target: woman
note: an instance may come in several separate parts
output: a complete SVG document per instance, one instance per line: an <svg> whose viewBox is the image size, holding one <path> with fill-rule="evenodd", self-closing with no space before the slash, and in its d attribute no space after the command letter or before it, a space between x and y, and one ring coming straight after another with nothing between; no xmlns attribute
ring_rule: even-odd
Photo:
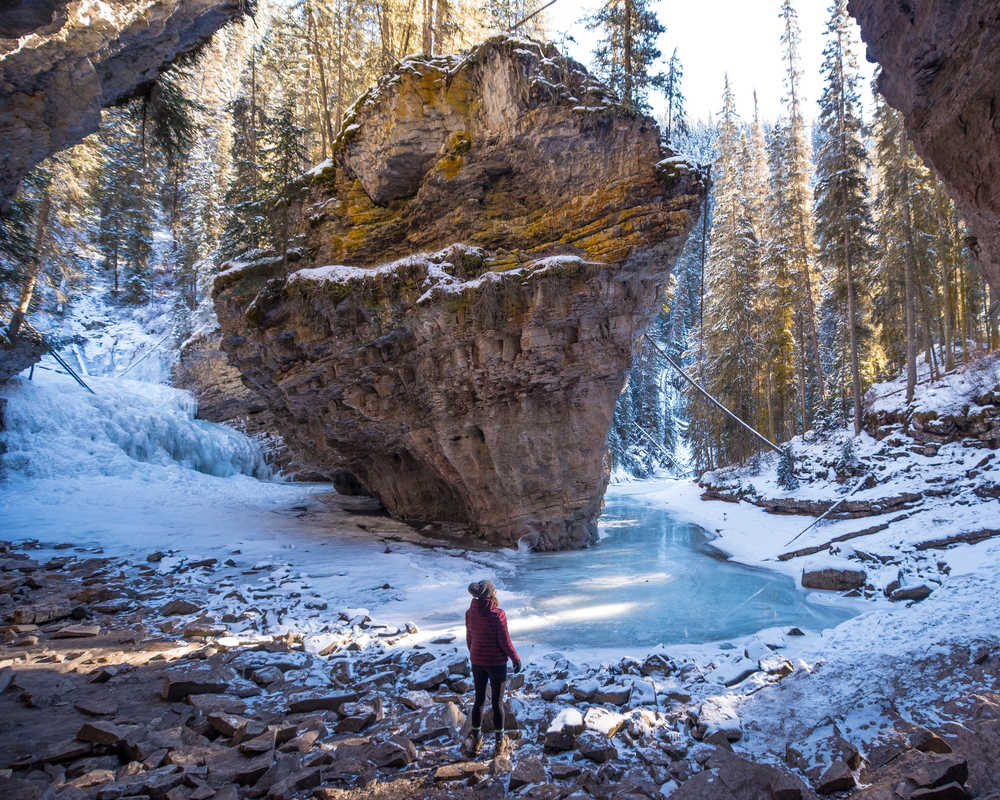
<svg viewBox="0 0 1000 800"><path fill-rule="evenodd" d="M496 740L494 757L501 755L506 745L504 729L502 698L507 669L507 658L511 659L514 673L521 671L520 659L509 637L505 613L497 604L496 589L491 581L480 581L469 585L468 590L473 599L466 613L466 632L475 689L475 698L471 714L472 738L469 746L472 756L477 754L481 746L481 722L487 681L490 685L493 720Z"/></svg>

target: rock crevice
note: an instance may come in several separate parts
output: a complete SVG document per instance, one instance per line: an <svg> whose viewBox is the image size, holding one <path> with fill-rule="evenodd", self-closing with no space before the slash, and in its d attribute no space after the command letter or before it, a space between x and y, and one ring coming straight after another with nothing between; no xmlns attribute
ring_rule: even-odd
<svg viewBox="0 0 1000 800"><path fill-rule="evenodd" d="M214 291L225 349L249 385L267 399L286 441L323 469L353 474L400 518L457 524L496 544L552 549L592 544L607 478L604 443L616 400L640 336L659 308L670 269L698 213L704 188L700 174L661 146L654 121L623 108L579 65L537 42L496 37L462 56L406 60L354 106L332 159L289 188L297 242L288 259L265 257L234 264L217 278Z"/></svg>

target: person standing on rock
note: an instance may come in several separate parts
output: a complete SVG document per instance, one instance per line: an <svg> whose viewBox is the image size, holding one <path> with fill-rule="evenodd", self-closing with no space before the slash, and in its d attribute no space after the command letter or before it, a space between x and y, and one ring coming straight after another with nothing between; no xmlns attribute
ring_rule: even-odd
<svg viewBox="0 0 1000 800"><path fill-rule="evenodd" d="M475 697L471 714L472 734L468 747L473 756L477 754L481 746L481 721L487 683L489 683L494 727L496 738L494 757L501 755L506 745L503 715L503 689L507 674L507 660L510 659L515 673L521 671L521 661L510 639L505 612L498 605L495 586L492 582L484 580L470 584L468 590L473 599L466 613L466 634L475 688Z"/></svg>

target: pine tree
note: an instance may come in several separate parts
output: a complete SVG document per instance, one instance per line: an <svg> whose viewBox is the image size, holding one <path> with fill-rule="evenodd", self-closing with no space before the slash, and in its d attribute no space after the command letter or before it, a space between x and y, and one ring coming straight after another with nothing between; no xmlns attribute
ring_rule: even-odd
<svg viewBox="0 0 1000 800"><path fill-rule="evenodd" d="M262 186L268 197L271 247L282 253L283 259L287 261L292 220L290 214L289 184L302 173L305 162L305 148L303 142L305 130L296 120L296 104L294 96L287 96L270 120L265 130L265 144L263 155L266 172Z"/></svg>
<svg viewBox="0 0 1000 800"><path fill-rule="evenodd" d="M135 108L111 111L101 132L103 162L94 189L94 200L99 212L99 224L96 241L101 257L101 266L112 271L113 295L131 303L144 303L149 299L148 285L150 274L149 260L153 247L152 237L155 211L155 186L148 171L140 125L136 121L137 114Z"/></svg>
<svg viewBox="0 0 1000 800"><path fill-rule="evenodd" d="M588 27L601 33L594 55L597 73L612 90L628 105L637 110L645 110L649 108L648 96L650 88L663 88L668 77L663 73L651 71L655 62L662 56L656 42L665 29L658 20L649 0L611 0L589 19Z"/></svg>
<svg viewBox="0 0 1000 800"><path fill-rule="evenodd" d="M873 253L871 245L872 225L867 174L870 165L863 137L859 90L860 78L852 41L852 22L848 14L845 0L834 0L826 32L827 41L822 69L826 84L821 98L818 127L817 180L815 194L816 237L819 261L824 269L833 319L832 338L823 338L832 343L839 357L845 353L847 357L855 436L862 431L862 394L861 359L867 353L870 328L865 324L867 301L859 289L869 283L866 279Z"/></svg>
<svg viewBox="0 0 1000 800"><path fill-rule="evenodd" d="M687 135L689 131L685 108L685 99L681 84L683 77L683 69L675 47L668 62L668 67L663 84L663 92L666 103L666 111L663 119L664 137L668 145L673 145L675 141Z"/></svg>
<svg viewBox="0 0 1000 800"><path fill-rule="evenodd" d="M752 206L745 201L752 171L751 148L746 136L740 132L733 96L727 76L725 83L719 129L718 156L713 167L715 194L711 241L706 276L706 303L701 334L704 339L707 389L742 419L753 421L759 407L756 377L759 373L759 344L760 322L754 300L758 294L761 265L761 249L753 218ZM755 447L741 427L711 409L713 424L704 428L715 431L719 457L728 460L734 458L742 462L751 455Z"/></svg>
<svg viewBox="0 0 1000 800"><path fill-rule="evenodd" d="M799 84L801 79L799 50L800 34L797 14L790 0L783 0L780 15L783 25L781 40L784 49L786 98L786 122L783 145L786 164L782 176L782 208L786 216L779 224L790 232L785 245L785 258L797 285L795 291L796 335L799 363L799 385L801 409L804 424L808 424L815 406L823 395L824 381L817 328L815 263L810 176L811 153L801 110Z"/></svg>
<svg viewBox="0 0 1000 800"><path fill-rule="evenodd" d="M258 108L253 94L238 96L230 106L233 127L231 153L233 176L225 197L225 219L218 252L219 263L237 258L252 250L266 246L269 234L265 190L262 179L262 161L263 114Z"/></svg>

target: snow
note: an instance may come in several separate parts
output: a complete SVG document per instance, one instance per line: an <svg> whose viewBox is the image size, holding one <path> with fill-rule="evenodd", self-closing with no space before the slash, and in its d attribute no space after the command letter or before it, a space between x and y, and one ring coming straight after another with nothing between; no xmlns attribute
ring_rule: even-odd
<svg viewBox="0 0 1000 800"><path fill-rule="evenodd" d="M1000 354L993 354L959 367L935 381L929 381L929 368L923 357L918 364L917 377L919 382L913 401L907 409L912 412L933 412L941 416L962 414L965 409L976 410L976 405L972 398L983 394L1000 385ZM878 412L894 411L904 406L906 382L905 372L896 379L873 385L866 396L866 404L871 411Z"/></svg>

